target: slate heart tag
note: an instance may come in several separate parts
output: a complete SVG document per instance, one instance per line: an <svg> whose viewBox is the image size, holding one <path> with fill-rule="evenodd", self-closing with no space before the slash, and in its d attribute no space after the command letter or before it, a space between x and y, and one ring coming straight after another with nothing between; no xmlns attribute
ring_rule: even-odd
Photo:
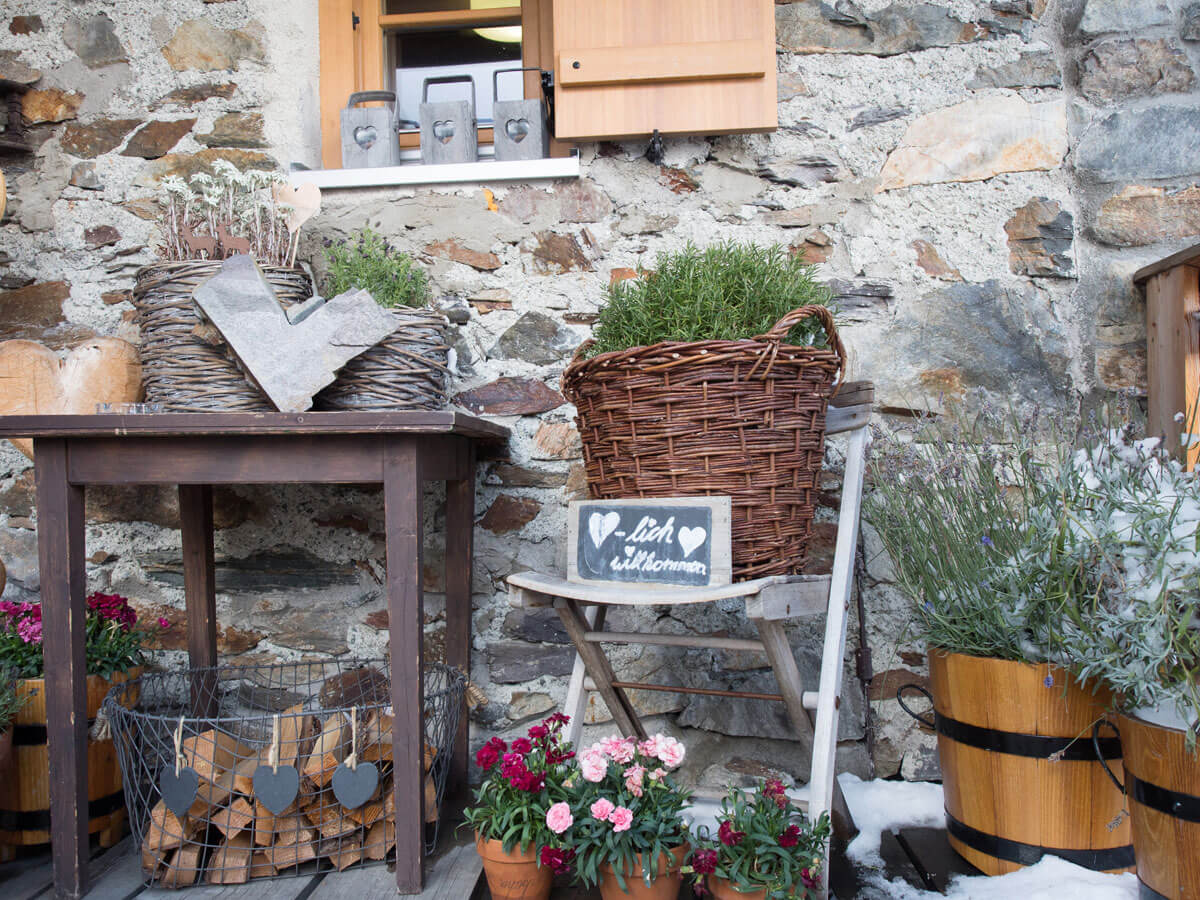
<svg viewBox="0 0 1200 900"><path fill-rule="evenodd" d="M613 511L606 514L593 513L589 516L588 523L589 536L595 547L599 548L607 538L616 528L620 521L620 514Z"/></svg>
<svg viewBox="0 0 1200 900"><path fill-rule="evenodd" d="M253 774L253 786L255 799L259 801L274 815L281 815L292 805L298 794L300 781L297 769L291 766L279 766L276 770L269 765L260 765Z"/></svg>
<svg viewBox="0 0 1200 900"><path fill-rule="evenodd" d="M348 809L356 809L364 805L374 794L380 778L375 764L361 762L353 769L344 763L340 764L335 771L332 778L332 786L335 797L341 805Z"/></svg>
<svg viewBox="0 0 1200 900"><path fill-rule="evenodd" d="M707 530L699 525L695 527L684 527L680 529L678 536L678 541L685 557L689 557L699 546L703 544L707 536Z"/></svg>
<svg viewBox="0 0 1200 900"><path fill-rule="evenodd" d="M432 130L434 137L444 144L452 140L455 134L455 126L452 120L438 120L433 123Z"/></svg>
<svg viewBox="0 0 1200 900"><path fill-rule="evenodd" d="M373 126L359 126L354 129L353 136L355 143L365 150L370 149L377 142L378 136L377 129Z"/></svg>
<svg viewBox="0 0 1200 900"><path fill-rule="evenodd" d="M190 766L182 767L177 774L173 765L161 770L159 778L159 789L164 805L178 818L183 818L195 800L199 785L199 774Z"/></svg>
<svg viewBox="0 0 1200 900"><path fill-rule="evenodd" d="M528 120L524 118L506 120L505 129L507 136L516 143L520 143L530 133L530 124Z"/></svg>

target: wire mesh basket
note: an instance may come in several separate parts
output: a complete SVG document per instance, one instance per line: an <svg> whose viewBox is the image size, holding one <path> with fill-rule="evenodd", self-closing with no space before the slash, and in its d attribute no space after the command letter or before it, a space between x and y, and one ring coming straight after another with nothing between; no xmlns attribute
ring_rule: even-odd
<svg viewBox="0 0 1200 900"><path fill-rule="evenodd" d="M103 705L117 751L134 839L140 849L145 883L177 888L196 884L240 884L256 878L302 874L317 865L343 869L387 860L394 850L397 818L392 787L392 719L389 666L385 660L334 660L317 662L205 668L148 674L113 688ZM451 666L427 664L423 696L426 853L436 846L439 818L465 687L465 677ZM401 827L415 827L410 812L399 817Z"/></svg>

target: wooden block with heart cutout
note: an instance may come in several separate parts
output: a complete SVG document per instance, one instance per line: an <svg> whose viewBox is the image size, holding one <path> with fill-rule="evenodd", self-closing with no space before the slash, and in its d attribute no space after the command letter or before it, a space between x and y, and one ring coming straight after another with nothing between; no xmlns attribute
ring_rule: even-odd
<svg viewBox="0 0 1200 900"><path fill-rule="evenodd" d="M0 342L0 415L47 415L94 414L98 403L138 402L142 395L141 366L136 348L124 340L108 337L100 337L74 348L63 360L54 351L34 341L16 340ZM14 439L13 444L29 458L33 458L32 441Z"/></svg>

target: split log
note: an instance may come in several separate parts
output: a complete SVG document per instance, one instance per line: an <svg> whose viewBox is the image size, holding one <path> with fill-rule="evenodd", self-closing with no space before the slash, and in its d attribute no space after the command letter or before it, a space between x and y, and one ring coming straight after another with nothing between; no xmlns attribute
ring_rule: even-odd
<svg viewBox="0 0 1200 900"><path fill-rule="evenodd" d="M245 798L239 797L228 806L220 808L209 820L220 830L223 836L227 839L249 827L254 820L254 810Z"/></svg>
<svg viewBox="0 0 1200 900"><path fill-rule="evenodd" d="M250 873L250 878L266 878L278 876L278 870L272 861L270 855L262 850L258 850L253 853Z"/></svg>
<svg viewBox="0 0 1200 900"><path fill-rule="evenodd" d="M253 851L251 835L243 830L230 838L226 838L214 853L208 863L206 880L210 884L242 884L249 880L249 876Z"/></svg>
<svg viewBox="0 0 1200 900"><path fill-rule="evenodd" d="M349 751L350 728L343 715L337 714L324 720L321 732L314 745L302 772L312 782L320 788L324 788L332 778L333 773Z"/></svg>
<svg viewBox="0 0 1200 900"><path fill-rule="evenodd" d="M286 845L276 845L265 849L261 851L278 871L302 864L317 858L314 842L311 838ZM307 834L312 835L311 831Z"/></svg>
<svg viewBox="0 0 1200 900"><path fill-rule="evenodd" d="M201 873L202 868L201 863L204 847L200 842L189 842L176 851L165 871L161 875L159 883L165 887L176 888L189 886L195 884Z"/></svg>
<svg viewBox="0 0 1200 900"><path fill-rule="evenodd" d="M326 679L319 693L319 702L327 709L364 706L390 702L390 680L376 667L364 666Z"/></svg>
<svg viewBox="0 0 1200 900"><path fill-rule="evenodd" d="M305 816L319 831L322 837L326 839L338 838L353 831L359 827L353 819L345 815L343 807L337 802L331 791L326 791L316 796L311 803L302 808Z"/></svg>
<svg viewBox="0 0 1200 900"><path fill-rule="evenodd" d="M152 809L143 843L143 850L151 852L165 851L180 846L204 828L203 815L207 814L207 806L202 807L199 815L186 814L182 820L177 817L163 804L160 800ZM192 806L192 810L196 808L199 801Z"/></svg>
<svg viewBox="0 0 1200 900"><path fill-rule="evenodd" d="M396 828L394 818L379 820L369 829L364 847L367 857L374 861L383 860L395 846L396 840Z"/></svg>
<svg viewBox="0 0 1200 900"><path fill-rule="evenodd" d="M158 872L167 862L175 851L173 848L162 850L148 850L144 842L140 853L142 870L148 877L153 878L157 876Z"/></svg>
<svg viewBox="0 0 1200 900"><path fill-rule="evenodd" d="M235 769L240 761L255 754L255 750L240 742L232 735L211 728L199 734L185 739L182 743L183 754L188 764L195 770L202 780L213 782L219 781L221 775Z"/></svg>
<svg viewBox="0 0 1200 900"><path fill-rule="evenodd" d="M316 855L327 858L340 871L362 860L364 855L363 833L359 830L350 833L338 838L324 840L318 846Z"/></svg>

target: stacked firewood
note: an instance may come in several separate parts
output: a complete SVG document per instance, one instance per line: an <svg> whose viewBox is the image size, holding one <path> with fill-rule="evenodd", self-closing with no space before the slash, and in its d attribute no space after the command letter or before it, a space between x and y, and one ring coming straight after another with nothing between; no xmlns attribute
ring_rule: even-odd
<svg viewBox="0 0 1200 900"><path fill-rule="evenodd" d="M164 887L189 887L202 879L211 884L241 884L252 878L272 877L310 861L326 857L339 871L364 860L383 860L395 846L396 824L392 772L392 718L375 709L358 721L358 745L353 747L348 716L340 712L325 717L304 711L302 703L283 712L276 718L278 759L270 759L270 747L253 747L215 728L182 740L181 755L200 778L195 800L183 816L176 816L160 799L152 809L140 850L144 872ZM369 800L354 810L340 805L331 786L336 769L354 753L358 764L371 763L379 769L379 782ZM263 765L275 767L294 766L301 779L295 800L279 814L272 813L255 795L254 774ZM426 820L437 818L435 787L430 771L437 750L426 744L424 757Z"/></svg>

